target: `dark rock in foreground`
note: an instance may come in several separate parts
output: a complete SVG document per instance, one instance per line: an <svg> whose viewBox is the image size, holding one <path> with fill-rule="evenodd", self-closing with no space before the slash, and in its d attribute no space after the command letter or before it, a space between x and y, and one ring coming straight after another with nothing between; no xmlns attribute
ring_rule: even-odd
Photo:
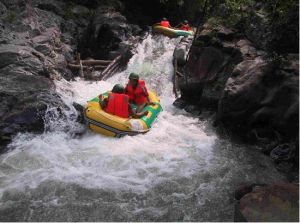
<svg viewBox="0 0 300 223"><path fill-rule="evenodd" d="M299 222L299 187L298 185L283 183L277 183L279 184L268 185L270 186L254 185L245 185L244 187L240 187L236 192L236 194L243 194L242 196L238 197L239 201L236 206L235 215L235 221L263 222Z"/></svg>

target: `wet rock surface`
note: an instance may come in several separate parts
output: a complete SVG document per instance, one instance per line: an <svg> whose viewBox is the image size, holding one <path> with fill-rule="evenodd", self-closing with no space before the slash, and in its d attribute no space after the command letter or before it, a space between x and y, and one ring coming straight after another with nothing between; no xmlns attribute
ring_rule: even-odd
<svg viewBox="0 0 300 223"><path fill-rule="evenodd" d="M256 45L235 29L230 29L220 25L216 26L205 24L191 49L188 61L181 71L185 75L179 79L179 85L182 95L174 104L183 108L191 104L202 110L208 110L216 113L216 125L220 124L231 132L249 142L261 145L264 153L269 154L277 147L286 143L294 145L289 159L290 165L283 164L281 159L275 162L282 164L285 172L297 172L299 148L297 145L299 124L299 93L299 67L298 54L288 54L279 62L270 60L266 51L257 49Z"/></svg>
<svg viewBox="0 0 300 223"><path fill-rule="evenodd" d="M67 107L55 92L53 81L63 78L71 81L77 73L73 73L67 68L67 64L72 61L76 52L82 53L83 57L93 57L102 59L113 58L120 54L124 54L124 64L131 58L130 45L122 43L141 31L139 27L127 24L127 19L118 12L122 4L118 2L101 4L97 1L82 2L70 1L59 1L53 0L45 2L40 0L24 1L14 0L16 1L0 1L0 96L1 100L0 111L0 128L1 149L5 146L16 133L27 131L42 132L45 127L44 117L47 111L51 106L55 106L58 110Z"/></svg>
<svg viewBox="0 0 300 223"><path fill-rule="evenodd" d="M185 100L190 101L190 103L197 104L198 107L216 111L217 109L219 99L221 96L226 82L229 77L232 67L242 61L242 54L235 46L235 42L233 39L233 31L224 27L219 27L216 29L206 24L199 36L198 36L190 50L189 57L186 65L182 69L182 73L186 75L186 79L182 77L179 80L179 85L182 92L182 98Z"/></svg>
<svg viewBox="0 0 300 223"><path fill-rule="evenodd" d="M299 186L294 184L282 183L276 183L278 184L266 185L245 185L236 190L236 194L241 195L235 198L239 201L235 210L235 221L264 222L276 221L289 222L295 222L299 221L299 211L298 213L299 205Z"/></svg>
<svg viewBox="0 0 300 223"><path fill-rule="evenodd" d="M20 18L15 17L11 24L5 21L2 27L3 29L0 37L1 41L0 52L1 63L0 68L0 80L1 86L0 90L1 104L0 109L1 119L0 117L1 129L0 134L2 146L9 142L12 136L21 131L33 131L38 132L43 130L44 121L43 120L43 115L46 112L48 103L50 105L52 100L57 101L57 99L46 97L42 97L42 94L49 95L54 94L54 86L51 80L44 76L50 76L49 70L47 70L47 63L51 64L55 67L54 61L47 55L36 50L31 44L49 43L48 53L50 50L52 37L44 38L40 37L41 32L37 32L39 36L32 38L29 31L32 31L27 21L25 15L21 15ZM45 30L48 28L42 26ZM18 11L13 12L17 13Z"/></svg>
<svg viewBox="0 0 300 223"><path fill-rule="evenodd" d="M124 42L136 35L140 34L142 30L136 25L128 24L127 20L120 12L116 10L116 7L109 4L100 4L93 12L95 16L90 20L88 25L88 29L84 32L82 40L79 44L79 51L82 52L82 58L89 57L107 59L113 59L117 56L121 54L128 56L127 61L132 55L130 52L130 45ZM122 8L123 6L119 1L117 8Z"/></svg>

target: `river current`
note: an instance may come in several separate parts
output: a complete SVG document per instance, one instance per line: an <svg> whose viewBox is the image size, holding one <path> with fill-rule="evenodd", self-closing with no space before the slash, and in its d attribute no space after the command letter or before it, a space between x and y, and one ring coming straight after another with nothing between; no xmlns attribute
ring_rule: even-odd
<svg viewBox="0 0 300 223"><path fill-rule="evenodd" d="M17 135L9 146L10 150L0 156L0 221L233 221L234 207L234 189L243 182L258 183L269 183L286 179L277 172L269 158L259 153L259 148L232 143L227 138L218 138L208 120L201 120L173 106L175 98L172 92L172 77L173 71L172 60L173 50L180 39L170 39L166 37L148 35L138 46L125 71L118 73L106 81L86 81L79 78L72 82L56 81L56 89L70 109L62 111L66 118L61 118L56 109L49 107L45 120L47 127L43 134L34 134L24 133ZM75 102L85 105L86 101L110 89L117 83L125 85L131 72L139 73L141 78L145 80L148 88L154 90L159 95L163 109L150 131L146 134L132 137L110 138L90 132L85 126L76 122L77 114L71 104ZM85 131L84 134L76 134Z"/></svg>

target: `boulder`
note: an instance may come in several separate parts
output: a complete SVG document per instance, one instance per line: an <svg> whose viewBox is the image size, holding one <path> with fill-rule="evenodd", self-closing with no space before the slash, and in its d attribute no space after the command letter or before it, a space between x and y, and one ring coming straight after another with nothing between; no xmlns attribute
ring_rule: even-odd
<svg viewBox="0 0 300 223"><path fill-rule="evenodd" d="M247 37L247 38L251 40L251 42L255 43L256 47L262 49L266 49L266 48L268 41L267 35L268 35L270 24L269 26L269 21L266 12L262 10L260 11L252 10L251 8L251 16L247 17L244 27L245 29L244 31Z"/></svg>
<svg viewBox="0 0 300 223"><path fill-rule="evenodd" d="M21 46L9 44L5 44L7 45L0 45L0 69L5 67L9 65L12 66L13 63L15 67L16 66L21 67L26 72L37 75L43 71L43 63L34 55L35 51L35 50L29 47L25 46Z"/></svg>
<svg viewBox="0 0 300 223"><path fill-rule="evenodd" d="M27 74L22 71L20 67L16 67L13 69L7 69L9 70L1 69L0 72L0 98L2 103L0 105L0 130L1 146L3 146L10 141L10 140L16 133L25 131L42 132L44 129L44 116L48 107L54 104L59 104L62 108L64 105L59 97L55 96L53 83L48 79L43 77Z"/></svg>
<svg viewBox="0 0 300 223"><path fill-rule="evenodd" d="M297 166L298 149L294 149L284 158L276 155L282 154L285 147L279 145L293 143L298 140L299 128L299 54L291 53L281 57L280 60L272 60L267 56L267 52L257 48L257 44L234 29L229 29L220 25L206 23L190 50L188 60L183 68L179 66L180 75L177 80L181 91L181 98L173 104L190 111L194 111L189 108L191 104L202 111L208 110L216 113L215 125L220 124L232 133L241 137L251 142L255 142L262 146L262 152L266 154L272 154L273 159L278 163L285 172L294 171ZM174 52L174 57L183 57L183 52L179 50ZM265 46L266 42L260 43Z"/></svg>
<svg viewBox="0 0 300 223"><path fill-rule="evenodd" d="M188 62L186 66L187 72L193 74L193 77L195 77L197 81L202 82L208 82L213 81L220 70L221 69L225 59L223 53L219 50L217 48L211 47L204 47L200 49L198 48L192 48L191 50L191 54L194 55L190 57Z"/></svg>
<svg viewBox="0 0 300 223"><path fill-rule="evenodd" d="M239 47L241 53L244 59L251 59L251 58L253 59L258 56L257 53L257 51L253 44L248 40L246 39L242 39L240 40L236 43L237 47Z"/></svg>
<svg viewBox="0 0 300 223"><path fill-rule="evenodd" d="M179 78L179 85L183 98L193 98L194 103L196 103L199 108L203 108L215 111L217 110L218 102L222 94L226 82L231 73L230 70L233 65L238 63L242 60L241 53L235 49L235 44L227 44L223 46L211 46L211 39L210 34L205 31L200 36L196 42L196 46L191 47L189 58L183 69L182 73L186 75L186 78ZM197 41L201 42L200 46L197 46Z"/></svg>
<svg viewBox="0 0 300 223"><path fill-rule="evenodd" d="M276 147L271 151L270 156L275 162L283 161L287 161L292 159L294 156L294 155L296 148L291 144L284 143Z"/></svg>
<svg viewBox="0 0 300 223"><path fill-rule="evenodd" d="M233 75L228 80L222 96L219 103L218 114L224 123L230 128L245 135L248 132L255 129L263 135L272 135L271 133L275 131L280 133L283 137L290 138L298 137L298 116L299 112L298 105L299 105L298 86L299 77L295 75L286 72L280 69L273 64L269 64L258 56L255 60L247 60L237 65L233 72Z"/></svg>
<svg viewBox="0 0 300 223"><path fill-rule="evenodd" d="M128 54L129 56L130 47L123 47L129 43L125 43L133 34L141 31L136 25L132 25L128 24L126 18L111 5L104 5L99 6L95 11L95 17L92 19L84 33L79 45L79 50L81 53L82 58L90 57L98 59L107 59L112 57L118 54Z"/></svg>
<svg viewBox="0 0 300 223"><path fill-rule="evenodd" d="M294 184L286 183L278 183L273 185L265 186L259 186L254 187L246 194L240 198L239 202L236 206L235 215L235 221L263 222L299 222L299 186Z"/></svg>
<svg viewBox="0 0 300 223"><path fill-rule="evenodd" d="M39 9L46 11L51 12L62 17L65 15L65 10L67 7L66 3L62 1L56 0L48 0L47 2L40 0L31 0L32 6L33 6Z"/></svg>
<svg viewBox="0 0 300 223"><path fill-rule="evenodd" d="M5 5L1 2L0 3L0 17L1 19L5 17L7 14L7 9Z"/></svg>
<svg viewBox="0 0 300 223"><path fill-rule="evenodd" d="M62 42L60 38L61 32L59 28L63 20L61 17L51 12L43 10L33 7L43 1L32 1L32 5L24 4L20 1L11 1L0 6L4 10L7 6L9 11L14 17L11 16L11 23L3 12L4 20L3 26L0 26L0 98L1 102L0 107L0 151L9 142L13 136L20 132L28 131L33 132L43 132L46 126L45 121L45 115L49 113L48 108L58 109L69 109L55 92L55 88L52 80L48 77L55 78L53 74L57 74L66 76L69 75L66 69L66 58L71 56L72 48ZM56 112L59 116L64 114Z"/></svg>
<svg viewBox="0 0 300 223"><path fill-rule="evenodd" d="M222 40L233 40L235 33L235 31L227 27L219 25L216 29L216 33L217 37L218 37Z"/></svg>
<svg viewBox="0 0 300 223"><path fill-rule="evenodd" d="M179 66L183 66L187 63L186 62L188 56L189 50L191 46L193 39L193 37L192 36L188 36L183 38L182 38L178 45L177 44L173 54L173 59L176 59L177 61L177 65Z"/></svg>

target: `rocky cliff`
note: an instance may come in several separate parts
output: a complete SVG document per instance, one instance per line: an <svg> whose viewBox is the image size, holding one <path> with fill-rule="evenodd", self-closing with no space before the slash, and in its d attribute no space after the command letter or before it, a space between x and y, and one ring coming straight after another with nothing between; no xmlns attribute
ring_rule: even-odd
<svg viewBox="0 0 300 223"><path fill-rule="evenodd" d="M227 27L211 19L204 25L191 48L187 62L182 66L178 64L180 72L184 74L179 80L179 84L182 95L174 104L196 114L202 111L209 111L215 113L215 124L224 127L236 136L239 136L248 142L260 144L263 148L263 153L270 154L274 160L282 164L280 168L287 172L297 171L299 148L298 144L299 126L299 56L292 47L287 47L285 53L279 54L274 58L274 51L270 52L270 48L267 47L275 37L268 32L267 24L260 14L260 19L250 19L246 21L248 25L242 28L238 27ZM249 31L251 27L255 30Z"/></svg>
<svg viewBox="0 0 300 223"><path fill-rule="evenodd" d="M40 132L45 130L44 114L51 112L63 119L65 114L61 111L69 109L56 93L53 81L62 78L69 80L73 79L78 73L73 73L67 68L67 64L74 59L75 54L80 53L82 59L89 57L96 59L111 59L120 54L125 55L124 64L131 57L129 40L134 40L134 36L142 31L138 26L129 24L124 16L120 14L122 3L118 1L58 1L54 0L46 1L36 0L28 1L18 0L6 1L2 0L0 4L0 94L1 101L0 110L0 136L1 146L6 145L16 133L27 131Z"/></svg>

